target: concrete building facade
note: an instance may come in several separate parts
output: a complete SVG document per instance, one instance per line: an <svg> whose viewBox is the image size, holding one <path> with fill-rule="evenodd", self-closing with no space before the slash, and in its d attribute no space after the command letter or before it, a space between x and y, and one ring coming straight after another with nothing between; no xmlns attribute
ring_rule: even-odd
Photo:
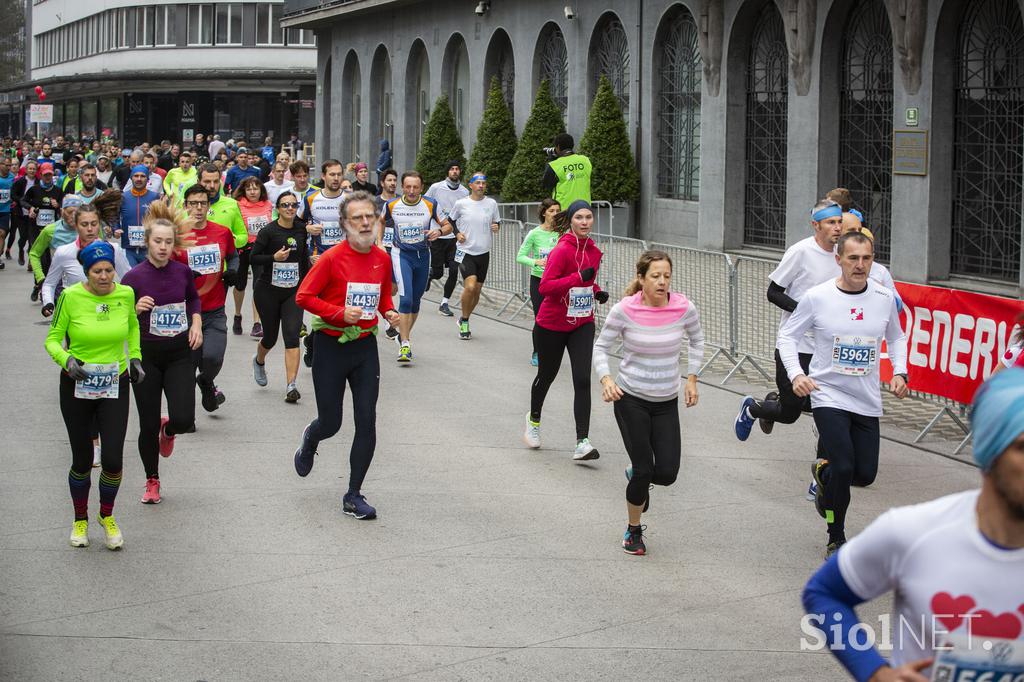
<svg viewBox="0 0 1024 682"><path fill-rule="evenodd" d="M1016 295L1020 293L1024 162L1024 37L1019 0L495 0L440 3L410 0L285 0L284 26L310 29L318 35L316 136L319 158L373 160L381 137L393 141L396 168L411 168L424 122L436 97L448 94L468 152L474 142L490 76L499 75L521 132L540 81L546 77L564 108L568 131L580 139L600 73L610 76L626 117L643 186L637 225L643 238L709 249L773 254L809 234L809 209L829 188L848 186L877 236L878 253L899 279Z"/></svg>

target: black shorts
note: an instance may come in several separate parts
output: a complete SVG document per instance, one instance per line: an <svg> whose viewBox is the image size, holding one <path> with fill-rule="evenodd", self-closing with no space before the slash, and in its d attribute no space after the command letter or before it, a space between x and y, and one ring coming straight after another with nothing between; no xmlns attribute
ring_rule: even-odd
<svg viewBox="0 0 1024 682"><path fill-rule="evenodd" d="M10 230L11 220L11 213L0 213L0 231L8 232Z"/></svg>
<svg viewBox="0 0 1024 682"><path fill-rule="evenodd" d="M445 269L453 268L457 265L454 260L457 248L457 240L453 238L449 239L443 239L439 238L430 243L431 265L431 279L439 279L443 277Z"/></svg>
<svg viewBox="0 0 1024 682"><path fill-rule="evenodd" d="M460 265L460 271L464 280L469 277L475 276L478 282L482 284L485 280L488 272L490 255L489 252L484 254L476 255L465 254Z"/></svg>

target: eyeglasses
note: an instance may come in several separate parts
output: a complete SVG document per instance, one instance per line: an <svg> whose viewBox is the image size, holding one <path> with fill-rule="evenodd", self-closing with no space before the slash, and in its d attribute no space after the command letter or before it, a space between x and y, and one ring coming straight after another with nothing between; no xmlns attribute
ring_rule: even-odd
<svg viewBox="0 0 1024 682"><path fill-rule="evenodd" d="M298 208L298 204L296 203L282 203L277 206L281 209L296 209Z"/></svg>
<svg viewBox="0 0 1024 682"><path fill-rule="evenodd" d="M200 208L209 206L209 202L199 201L188 201L184 204L189 208Z"/></svg>

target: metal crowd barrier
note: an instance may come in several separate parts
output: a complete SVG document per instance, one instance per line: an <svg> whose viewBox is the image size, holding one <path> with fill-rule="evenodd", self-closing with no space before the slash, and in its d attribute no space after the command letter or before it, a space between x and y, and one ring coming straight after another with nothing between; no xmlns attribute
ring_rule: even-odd
<svg viewBox="0 0 1024 682"><path fill-rule="evenodd" d="M539 212L540 202L524 202L520 203L499 203L500 216L504 219L517 220L525 224L530 223L536 224L540 221ZM593 230L594 232L611 234L614 221L614 207L609 201L591 201L595 220Z"/></svg>

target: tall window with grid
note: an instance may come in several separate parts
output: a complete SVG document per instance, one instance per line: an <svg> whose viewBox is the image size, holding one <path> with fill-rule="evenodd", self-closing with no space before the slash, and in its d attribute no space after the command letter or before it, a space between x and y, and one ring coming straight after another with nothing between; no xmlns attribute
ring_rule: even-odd
<svg viewBox="0 0 1024 682"><path fill-rule="evenodd" d="M681 7L676 13L667 17L659 33L656 71L659 75L657 101L658 143L658 192L660 196L695 201L699 200L701 91L702 85L702 60L698 46L698 30L692 15Z"/></svg>

